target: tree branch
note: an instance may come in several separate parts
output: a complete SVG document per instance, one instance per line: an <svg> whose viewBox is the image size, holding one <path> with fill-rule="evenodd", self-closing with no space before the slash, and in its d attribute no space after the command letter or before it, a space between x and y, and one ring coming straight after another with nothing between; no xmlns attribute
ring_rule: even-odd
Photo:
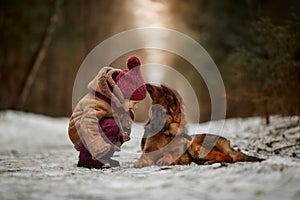
<svg viewBox="0 0 300 200"><path fill-rule="evenodd" d="M24 79L24 81L21 87L20 96L18 99L17 108L19 109L23 108L31 89L34 81L42 63L45 57L52 39L52 37L53 33L56 28L58 21L60 11L61 1L62 0L56 0L55 3L55 7L53 13L50 18L49 23L49 24L41 41L35 57L32 65L30 68L28 73Z"/></svg>

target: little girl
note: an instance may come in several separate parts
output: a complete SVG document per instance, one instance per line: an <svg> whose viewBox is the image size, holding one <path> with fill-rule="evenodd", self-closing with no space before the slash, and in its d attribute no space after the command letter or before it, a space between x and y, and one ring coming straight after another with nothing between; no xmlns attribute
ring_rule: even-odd
<svg viewBox="0 0 300 200"><path fill-rule="evenodd" d="M70 119L68 132L71 140L76 150L80 151L77 167L95 168L100 169L105 163L109 163L111 167L119 166L119 163L111 158L115 151L120 149L122 144L130 139L130 133L132 120L134 119L133 108L137 108L138 103L146 97L146 86L140 71L141 62L138 57L132 56L127 59L127 70L122 70L109 67L105 67L100 70L98 74L88 85L89 93L82 98L78 103L75 108Z"/></svg>

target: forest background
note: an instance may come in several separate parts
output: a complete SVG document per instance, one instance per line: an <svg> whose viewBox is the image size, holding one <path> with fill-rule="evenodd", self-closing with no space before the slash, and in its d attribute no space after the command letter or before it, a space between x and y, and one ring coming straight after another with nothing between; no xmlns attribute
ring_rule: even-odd
<svg viewBox="0 0 300 200"><path fill-rule="evenodd" d="M154 26L169 28L184 33L197 41L205 48L216 64L222 76L225 85L227 102L227 118L234 117L265 116L268 124L269 115L300 115L300 109L300 2L296 0L288 0L284 1L276 0L230 0L226 1L210 0L127 0L72 0L28 0L24 1L12 0L0 0L0 110L14 109L54 116L70 116L72 109L72 90L77 71L84 59L92 49L106 39L118 33L134 28ZM164 60L150 60L149 54L157 53L150 50L141 50L120 56L111 65L122 69L127 55L134 54L141 56L143 63L152 62L163 63L181 72L197 93L201 115L200 122L210 120L210 99L205 83L191 68L189 63L181 57L162 51L158 53L166 56ZM138 121L144 121L143 115L143 108L138 115Z"/></svg>

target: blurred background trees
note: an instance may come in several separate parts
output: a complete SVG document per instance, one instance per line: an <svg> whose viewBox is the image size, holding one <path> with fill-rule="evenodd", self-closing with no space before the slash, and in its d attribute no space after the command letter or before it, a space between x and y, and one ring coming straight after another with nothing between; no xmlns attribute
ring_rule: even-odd
<svg viewBox="0 0 300 200"><path fill-rule="evenodd" d="M227 117L237 116L265 115L268 124L268 115L277 113L289 115L290 114L299 114L300 70L299 60L300 46L299 40L300 35L299 24L300 2L289 0L284 3L277 1L211 1L207 3L205 9L209 10L208 14L213 19L213 23L208 25L207 37L203 44L210 53L216 62L223 76L227 92L228 108Z"/></svg>
<svg viewBox="0 0 300 200"><path fill-rule="evenodd" d="M296 0L287 0L283 2L278 0L247 0L243 1L235 0L225 1L209 0L176 0L172 1L164 0L113 0L109 1L101 0L77 0L71 1L61 0L55 28L51 34L51 41L46 48L46 53L40 65L24 104L20 108L20 100L23 88L39 52L57 5L57 0L29 0L25 1L15 0L0 0L0 109L16 109L56 116L69 116L71 112L72 92L74 80L78 69L87 54L97 45L114 34L133 28L149 26L158 26L174 29L188 35L198 41L208 52L216 63L222 75L227 93L227 117L244 117L258 115L268 116L272 114L295 115L300 113L300 42L300 28L299 24L300 2ZM189 63L175 55L168 55L165 61L168 65L182 72L197 92L200 104L201 117L200 121L206 121L210 119L210 99L204 82L192 69L187 67ZM153 62L147 55L153 53L148 51L134 52L144 58L144 63ZM116 61L114 65L121 68L123 63Z"/></svg>

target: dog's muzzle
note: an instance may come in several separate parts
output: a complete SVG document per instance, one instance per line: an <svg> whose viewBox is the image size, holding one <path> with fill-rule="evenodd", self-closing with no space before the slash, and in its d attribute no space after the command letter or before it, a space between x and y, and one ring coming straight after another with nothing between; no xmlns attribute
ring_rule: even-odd
<svg viewBox="0 0 300 200"><path fill-rule="evenodd" d="M151 123L144 127L144 129L148 132L155 134L160 132L164 132L168 130L169 130L170 126L170 125L166 120L163 126L158 126L154 125Z"/></svg>
<svg viewBox="0 0 300 200"><path fill-rule="evenodd" d="M169 130L170 126L166 119L167 114L165 108L162 106L158 104L154 104L156 105L152 105L150 113L151 118L149 124L145 126L145 130L153 134L166 131L167 130Z"/></svg>

